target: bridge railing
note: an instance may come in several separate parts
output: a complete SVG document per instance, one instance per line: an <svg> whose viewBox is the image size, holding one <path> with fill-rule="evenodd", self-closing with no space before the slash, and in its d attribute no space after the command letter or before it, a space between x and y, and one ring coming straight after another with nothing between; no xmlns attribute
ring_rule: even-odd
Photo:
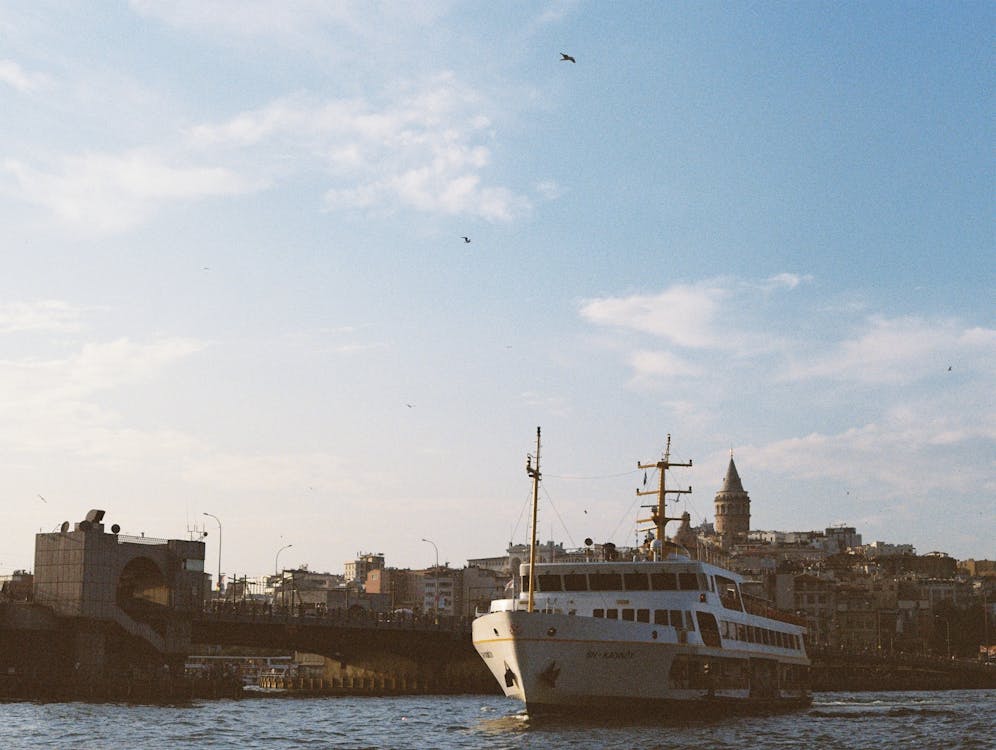
<svg viewBox="0 0 996 750"><path fill-rule="evenodd" d="M318 611L301 607L296 608L266 605L251 606L240 603L220 603L203 608L201 618L234 622L293 623L319 626L323 625L343 627L396 629L432 631L470 632L472 619L463 617L391 613L352 608L351 609L333 608L326 611Z"/></svg>

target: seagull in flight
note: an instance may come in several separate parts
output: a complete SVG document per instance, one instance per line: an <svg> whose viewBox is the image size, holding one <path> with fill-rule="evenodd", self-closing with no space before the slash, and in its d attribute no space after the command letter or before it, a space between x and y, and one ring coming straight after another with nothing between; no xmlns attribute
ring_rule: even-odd
<svg viewBox="0 0 996 750"><path fill-rule="evenodd" d="M560 53L561 55L561 61L568 61L572 63L576 63L576 61L574 57L565 53Z"/></svg>
<svg viewBox="0 0 996 750"><path fill-rule="evenodd" d="M470 238L466 236L462 236L462 238L466 244L471 242L471 239Z"/></svg>

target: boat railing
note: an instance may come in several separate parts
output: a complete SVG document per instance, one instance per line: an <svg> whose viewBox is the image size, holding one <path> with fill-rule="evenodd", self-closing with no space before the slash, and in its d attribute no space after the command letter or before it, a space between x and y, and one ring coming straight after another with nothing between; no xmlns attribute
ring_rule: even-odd
<svg viewBox="0 0 996 750"><path fill-rule="evenodd" d="M805 619L794 614L773 607L768 603L762 600L744 595L743 600L745 609L748 613L791 624L802 626L806 625Z"/></svg>

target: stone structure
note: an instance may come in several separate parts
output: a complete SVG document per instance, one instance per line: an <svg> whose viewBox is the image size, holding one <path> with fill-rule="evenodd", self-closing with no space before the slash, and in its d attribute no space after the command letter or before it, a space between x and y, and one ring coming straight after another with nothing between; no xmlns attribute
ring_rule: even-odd
<svg viewBox="0 0 996 750"><path fill-rule="evenodd" d="M715 497L715 532L721 539L723 548L729 548L734 544L746 542L750 528L750 499L742 484L732 456L721 488Z"/></svg>
<svg viewBox="0 0 996 750"><path fill-rule="evenodd" d="M207 584L204 569L204 543L199 541L170 540L122 536L116 523L107 533L103 525L104 510L92 510L71 529L66 521L60 532L36 534L34 581L34 602L50 608L56 616L87 624L77 629L75 650L77 669L96 675L104 671L121 632L169 662L182 655L189 643L189 619L202 608Z"/></svg>

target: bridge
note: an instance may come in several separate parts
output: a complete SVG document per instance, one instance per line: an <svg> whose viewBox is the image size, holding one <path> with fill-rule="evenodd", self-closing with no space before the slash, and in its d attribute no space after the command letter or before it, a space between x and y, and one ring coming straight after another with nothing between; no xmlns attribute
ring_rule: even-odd
<svg viewBox="0 0 996 750"><path fill-rule="evenodd" d="M370 613L343 612L322 615L219 610L202 612L191 620L191 643L292 650L317 654L342 663L373 670L385 669L418 672L437 669L464 661L481 665L482 674L487 673L471 644L470 623L458 618L442 618L438 620L391 617Z"/></svg>
<svg viewBox="0 0 996 750"><path fill-rule="evenodd" d="M299 651L328 657L330 673L350 670L400 680L401 684L447 686L456 689L493 689L493 680L471 645L469 623L456 619L399 617L354 610L314 615L300 611L228 605L217 609L205 609L204 543L120 535L117 525L105 529L103 510L91 510L81 522L63 523L59 531L36 535L33 602L0 603L0 674L34 675L54 683L72 681L94 685L112 680L150 679L149 675L183 675L187 654L212 646L241 646L264 650Z"/></svg>

